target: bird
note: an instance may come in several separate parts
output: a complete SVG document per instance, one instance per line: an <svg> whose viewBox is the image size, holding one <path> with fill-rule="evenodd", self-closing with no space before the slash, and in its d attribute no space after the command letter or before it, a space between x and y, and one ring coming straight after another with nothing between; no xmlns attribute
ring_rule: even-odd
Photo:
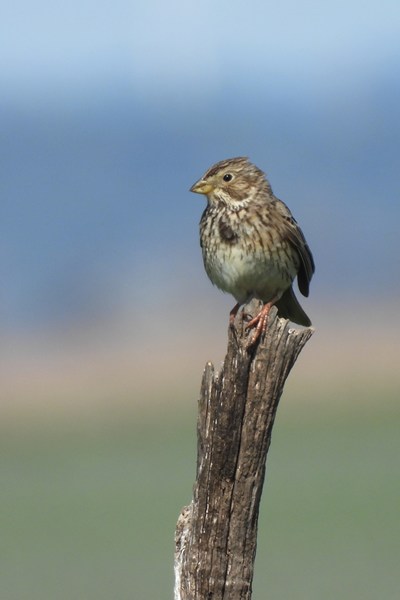
<svg viewBox="0 0 400 600"><path fill-rule="evenodd" d="M235 157L218 162L209 168L201 178L192 185L189 191L207 196L207 204L200 221L200 242L205 270L212 283L235 298L236 304L230 312L230 322L232 326L239 308L255 298L264 303L258 314L247 323L247 328L256 328L248 346L254 345L267 327L268 317L271 307L275 304L279 316L306 327L311 326L311 321L296 298L293 287L295 277L300 291L306 298L309 294L309 285L315 269L314 259L303 233L286 204L275 196L265 173L246 157Z"/></svg>

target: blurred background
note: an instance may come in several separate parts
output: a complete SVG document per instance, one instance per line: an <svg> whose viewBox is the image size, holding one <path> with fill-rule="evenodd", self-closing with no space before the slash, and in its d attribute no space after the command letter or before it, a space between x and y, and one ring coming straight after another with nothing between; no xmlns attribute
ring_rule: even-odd
<svg viewBox="0 0 400 600"><path fill-rule="evenodd" d="M2 600L172 598L173 535L180 508L189 502L195 474L195 423L202 368L208 359L219 365L224 357L228 314L235 301L212 287L203 270L197 226L206 202L187 190L213 162L244 154L266 171L276 195L289 204L313 251L317 268L309 299L301 302L317 330L288 379L275 427L261 510L254 599L397 599L399 550L399 343L398 310L400 286L399 198L400 90L400 9L397 1L279 2L160 2L72 0L68 3L18 0L2 8L0 70L1 235L0 240L1 516Z"/></svg>

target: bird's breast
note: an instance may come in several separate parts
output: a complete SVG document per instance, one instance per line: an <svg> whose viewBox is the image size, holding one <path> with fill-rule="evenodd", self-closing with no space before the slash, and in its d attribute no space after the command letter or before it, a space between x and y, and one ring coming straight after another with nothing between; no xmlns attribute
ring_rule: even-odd
<svg viewBox="0 0 400 600"><path fill-rule="evenodd" d="M220 289L233 295L238 302L244 302L253 295L267 301L278 295L280 290L284 291L295 277L296 271L290 263L287 244L271 231L265 228L261 229L244 214L240 212L227 214L222 212L205 211L200 225L201 235L201 243L205 268L210 280Z"/></svg>

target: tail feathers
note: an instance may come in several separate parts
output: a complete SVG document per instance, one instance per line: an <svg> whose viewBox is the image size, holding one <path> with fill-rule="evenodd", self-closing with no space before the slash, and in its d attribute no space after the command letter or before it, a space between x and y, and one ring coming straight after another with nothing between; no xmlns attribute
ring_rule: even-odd
<svg viewBox="0 0 400 600"><path fill-rule="evenodd" d="M278 315L283 318L287 319L293 322L307 327L311 325L311 321L300 305L294 293L292 286L288 288L282 296L275 304L278 310Z"/></svg>

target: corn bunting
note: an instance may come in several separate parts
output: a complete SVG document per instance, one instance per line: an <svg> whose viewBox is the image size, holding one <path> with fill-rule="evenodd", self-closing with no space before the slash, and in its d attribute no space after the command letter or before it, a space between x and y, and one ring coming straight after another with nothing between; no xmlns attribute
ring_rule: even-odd
<svg viewBox="0 0 400 600"><path fill-rule="evenodd" d="M191 187L191 191L206 195L208 201L200 222L200 238L205 269L212 283L225 292L232 294L237 302L229 315L232 324L239 308L253 297L264 302L263 308L246 326L257 328L249 345L254 344L267 326L268 313L273 304L278 308L278 315L306 327L312 324L296 298L292 285L296 275L300 292L307 297L309 293L309 284L315 269L312 255L302 232L287 206L273 194L270 184L261 170L244 157L238 157L217 162Z"/></svg>

